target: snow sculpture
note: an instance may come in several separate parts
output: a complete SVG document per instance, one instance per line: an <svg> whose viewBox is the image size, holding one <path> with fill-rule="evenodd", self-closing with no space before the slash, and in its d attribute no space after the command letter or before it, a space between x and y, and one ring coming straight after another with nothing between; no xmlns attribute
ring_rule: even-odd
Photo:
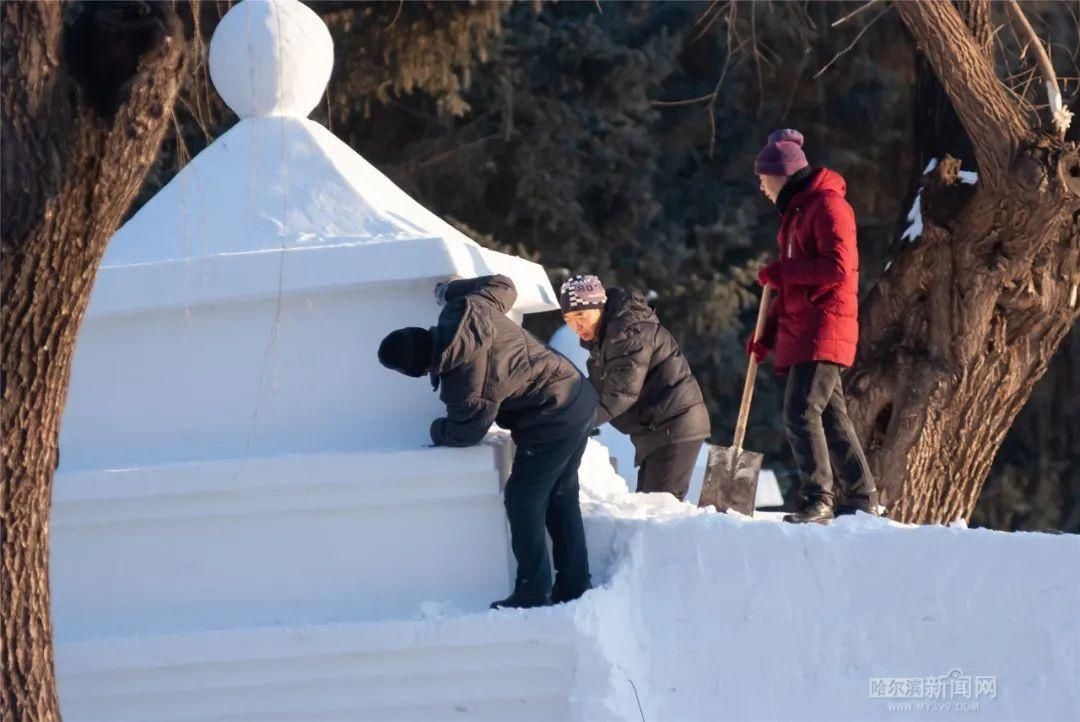
<svg viewBox="0 0 1080 722"><path fill-rule="evenodd" d="M422 449L427 423L439 404L428 388L377 367L375 352L383 332L398 325L431 323L436 309L431 293L436 278L500 271L514 277L522 295L516 313L556 307L540 267L482 249L414 201L326 130L303 117L322 93L329 47L317 18L295 0L247 0L229 10L212 45L215 82L243 119L196 158L115 235L100 271L76 351L50 528L55 660L65 722L239 722L337 720L614 721L766 718L898 719L891 705L943 700L879 698L875 682L956 674L993 676L993 696L968 686L979 719L1066 719L1077 710L1078 537L900 526L881 519L847 518L828 528L800 528L703 512L660 495L624 495L599 448L586 455L587 532L597 588L575 604L522 612L482 612L511 586L497 464L500 448Z"/></svg>
<svg viewBox="0 0 1080 722"><path fill-rule="evenodd" d="M413 199L324 127L305 117L322 97L334 57L330 36L319 16L296 0L246 0L226 13L210 45L211 72L218 90L242 119L194 159L115 234L107 250L79 339L61 438L62 465L55 484L52 569L57 642L206 630L412 617L426 601L448 602L463 610L480 609L509 591L510 568L496 444L462 450L424 449L430 420L443 409L429 385L382 369L375 353L383 334L398 326L433 324L438 310L431 291L438 280L499 272L514 278L520 292L514 315L557 308L545 271L537 264L484 249Z"/></svg>
<svg viewBox="0 0 1080 722"><path fill-rule="evenodd" d="M236 12L227 13L216 29L210 45L209 60L211 77L216 89L229 107L241 118L276 115L306 117L319 103L330 78L333 65L333 44L328 28L316 14L300 3L274 3L264 2L247 2Z"/></svg>

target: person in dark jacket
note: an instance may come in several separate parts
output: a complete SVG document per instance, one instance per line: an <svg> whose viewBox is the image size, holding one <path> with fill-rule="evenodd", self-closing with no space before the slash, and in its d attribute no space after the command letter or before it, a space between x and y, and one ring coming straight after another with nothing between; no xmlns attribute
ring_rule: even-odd
<svg viewBox="0 0 1080 722"><path fill-rule="evenodd" d="M591 586L579 497L578 469L592 428L596 407L596 394L577 369L506 316L518 296L512 280L496 275L438 284L435 297L445 305L434 329L404 328L391 332L381 343L378 355L383 366L417 378L428 374L446 407L446 415L431 422L430 435L435 446L463 447L480 443L494 422L510 431L517 448L504 496L517 570L514 592L491 607L531 607L577 599ZM545 527L551 538L557 577L552 582Z"/></svg>
<svg viewBox="0 0 1080 722"><path fill-rule="evenodd" d="M776 373L787 375L783 412L786 431L801 480L799 510L784 519L799 523L827 523L835 514L876 513L875 483L847 410L840 372L853 363L858 339L858 254L854 212L845 199L846 185L841 176L830 169L810 167L802 150L803 136L791 129L774 132L756 159L755 169L763 192L780 210L779 259L761 269L758 281L777 290L762 339L748 342L748 349L761 362L772 351ZM840 501L833 479L839 480Z"/></svg>
<svg viewBox="0 0 1080 722"><path fill-rule="evenodd" d="M674 337L661 325L656 315L641 295L614 287L606 289L595 275L579 275L567 280L560 292L560 302L565 320L591 354L588 362L589 378L598 394L597 425L610 421L615 428L630 436L635 448L635 464L639 466L637 490L641 492L668 492L681 500L685 499L694 467L704 440L710 436L710 421L700 388Z"/></svg>

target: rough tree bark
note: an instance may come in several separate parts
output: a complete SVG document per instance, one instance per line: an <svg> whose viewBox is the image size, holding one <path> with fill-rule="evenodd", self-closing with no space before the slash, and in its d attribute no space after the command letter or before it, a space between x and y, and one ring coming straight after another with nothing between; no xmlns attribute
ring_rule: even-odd
<svg viewBox="0 0 1080 722"><path fill-rule="evenodd" d="M1016 530L1058 530L1070 533L1080 533L1080 434L1075 433L1080 424L1080 324L1074 326L1055 354L1046 373L1035 386L1029 400L1017 417L999 451L972 518L974 524L997 529ZM1067 140L1080 142L1080 123L1073 122L1066 136ZM1075 95L1070 109L1074 118L1080 118L1080 95Z"/></svg>
<svg viewBox="0 0 1080 722"><path fill-rule="evenodd" d="M76 335L106 243L119 225L153 160L170 118L186 55L183 34L171 3L98 3L10 2L2 6L2 209L2 359L3 477L0 489L0 544L3 556L0 577L0 714L5 722L60 719L54 676L48 580L48 526L53 472L57 463L57 435L67 389Z"/></svg>
<svg viewBox="0 0 1080 722"><path fill-rule="evenodd" d="M852 414L865 438L884 502L895 519L926 523L969 518L1000 443L1061 341L1080 316L1076 285L1080 282L1080 155L1075 144L1062 142L1024 113L997 76L983 38L977 39L956 7L950 2L904 2L895 6L937 75L972 145L980 174L977 185L964 185L958 180L959 160L947 159L925 180L922 193L924 231L918 242L905 248L862 305L860 356L848 379ZM984 0L968 13L968 21L986 9Z"/></svg>

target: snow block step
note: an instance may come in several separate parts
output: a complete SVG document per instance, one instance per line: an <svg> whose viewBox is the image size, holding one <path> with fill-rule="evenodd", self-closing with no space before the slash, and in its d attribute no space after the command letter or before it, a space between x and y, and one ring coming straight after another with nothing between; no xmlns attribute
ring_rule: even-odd
<svg viewBox="0 0 1080 722"><path fill-rule="evenodd" d="M56 640L65 641L279 625L291 626L415 617L423 601L449 602L464 612L480 611L510 591L512 564L500 486L505 442L499 440L466 450L430 449L414 451L310 454L57 474L54 492L51 572Z"/></svg>
<svg viewBox="0 0 1080 722"><path fill-rule="evenodd" d="M298 722L360 720L536 720L584 719L574 709L575 676L581 668L603 669L609 666L595 646L583 644L570 607L523 612L505 611L451 618L385 623L272 628L66 643L57 646L56 656L64 716L67 722L227 722L251 721ZM620 719L594 707L589 720Z"/></svg>

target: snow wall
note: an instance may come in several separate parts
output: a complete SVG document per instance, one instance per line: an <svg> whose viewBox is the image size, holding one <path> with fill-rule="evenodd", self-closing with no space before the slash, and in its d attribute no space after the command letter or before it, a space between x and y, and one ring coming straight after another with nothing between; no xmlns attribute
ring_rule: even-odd
<svg viewBox="0 0 1080 722"><path fill-rule="evenodd" d="M936 526L907 526L863 515L844 518L829 526L799 526L698 511L658 495L620 495L608 481L595 487L605 471L598 461L590 461L586 524L592 565L606 585L572 607L577 625L593 630L615 671L609 707L628 719L639 719L638 700L645 720L817 720L924 719L928 713L977 712L977 720L1080 720L1080 536L1005 532Z"/></svg>

